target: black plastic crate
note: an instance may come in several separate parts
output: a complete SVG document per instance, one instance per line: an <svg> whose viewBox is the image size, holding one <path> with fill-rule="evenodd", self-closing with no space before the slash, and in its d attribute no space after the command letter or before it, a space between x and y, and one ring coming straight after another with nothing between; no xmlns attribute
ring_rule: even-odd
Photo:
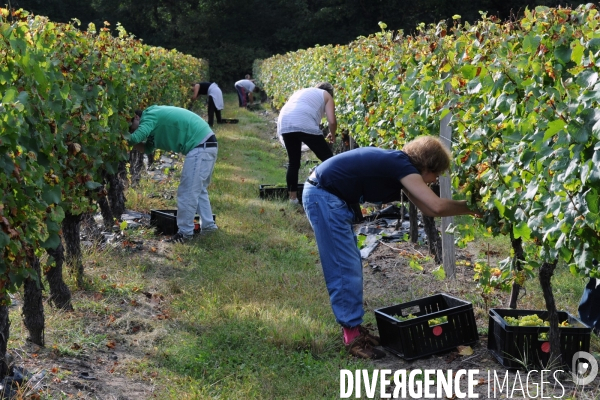
<svg viewBox="0 0 600 400"><path fill-rule="evenodd" d="M479 340L472 304L449 295L442 293L409 302L374 310L382 346L391 352L407 360L411 360L450 350L460 345L470 345L475 343ZM430 326L428 320L447 317L447 322ZM394 316L406 317L410 314L416 317L402 321Z"/></svg>
<svg viewBox="0 0 600 400"><path fill-rule="evenodd" d="M536 310L490 309L489 316L488 348L502 366L512 369L549 368L550 350L547 338L550 327L533 327L515 326L507 324L503 317L518 317L537 314L543 320L548 320L548 311ZM559 323L567 321L571 327L559 327L561 355L565 366L569 368L574 354L579 351L589 352L591 328L582 323L579 319L564 311L558 311Z"/></svg>
<svg viewBox="0 0 600 400"><path fill-rule="evenodd" d="M261 184L259 187L259 196L261 199L272 200L287 200L289 197L289 195L287 187L278 186L278 185ZM304 184L299 183L298 185L297 196L300 203L302 202L302 196Z"/></svg>
<svg viewBox="0 0 600 400"><path fill-rule="evenodd" d="M151 210L150 224L155 227L158 234L168 235L172 235L176 234L178 230L176 217L177 215L177 209L173 210ZM200 218L197 214L194 219L196 225L195 229L199 229L198 222ZM213 220L216 221L216 216L217 215L213 214Z"/></svg>

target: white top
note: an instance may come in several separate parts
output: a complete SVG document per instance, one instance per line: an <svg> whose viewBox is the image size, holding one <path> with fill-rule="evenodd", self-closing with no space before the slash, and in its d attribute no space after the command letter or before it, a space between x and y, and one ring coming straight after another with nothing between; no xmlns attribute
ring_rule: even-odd
<svg viewBox="0 0 600 400"><path fill-rule="evenodd" d="M255 85L252 81L247 79L242 79L244 80L240 80L235 83L235 86L240 86L244 88L249 92L251 92L254 90L255 86Z"/></svg>
<svg viewBox="0 0 600 400"><path fill-rule="evenodd" d="M294 132L300 132L317 135L323 135L319 126L325 114L325 101L324 96L325 90L317 88L306 88L295 92L286 103L280 111L277 126L279 135Z"/></svg>
<svg viewBox="0 0 600 400"><path fill-rule="evenodd" d="M207 95L212 97L216 108L218 110L223 110L224 108L224 104L222 92L216 83L212 83L209 87L207 93Z"/></svg>

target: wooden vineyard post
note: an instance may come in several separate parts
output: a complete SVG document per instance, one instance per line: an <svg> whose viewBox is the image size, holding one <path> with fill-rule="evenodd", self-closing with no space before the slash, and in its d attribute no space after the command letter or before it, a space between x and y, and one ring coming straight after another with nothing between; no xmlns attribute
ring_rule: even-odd
<svg viewBox="0 0 600 400"><path fill-rule="evenodd" d="M454 239L453 235L446 233L448 226L454 222L454 217L441 217L442 256L443 267L447 277L455 278L455 264ZM452 145L451 138L452 134L452 130L449 125L449 121L451 117L451 113L449 113L440 121L440 137L442 141L448 148L451 152ZM452 198L451 187L451 181L450 174L447 173L439 177L440 191L440 197L450 199Z"/></svg>

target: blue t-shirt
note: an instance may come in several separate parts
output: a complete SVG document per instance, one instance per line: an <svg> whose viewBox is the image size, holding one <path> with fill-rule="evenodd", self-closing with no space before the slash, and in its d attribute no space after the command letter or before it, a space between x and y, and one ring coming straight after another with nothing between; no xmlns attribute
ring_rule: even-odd
<svg viewBox="0 0 600 400"><path fill-rule="evenodd" d="M321 187L339 197L349 204L362 202L387 203L401 199L400 191L403 188L399 180L410 174L420 174L415 166L411 164L406 153L396 150L386 150L374 147L363 147L342 153L328 159L315 168L315 172L317 180Z"/></svg>

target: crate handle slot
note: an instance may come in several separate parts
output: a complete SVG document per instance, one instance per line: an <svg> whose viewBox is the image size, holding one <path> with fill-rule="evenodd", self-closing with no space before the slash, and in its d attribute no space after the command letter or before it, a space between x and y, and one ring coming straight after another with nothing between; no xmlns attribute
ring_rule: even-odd
<svg viewBox="0 0 600 400"><path fill-rule="evenodd" d="M417 305L408 305L410 306L403 307L399 310L402 311L398 314L405 314L407 315L412 314L416 316L418 316L417 314L421 312L421 308ZM405 312L407 310L410 312Z"/></svg>
<svg viewBox="0 0 600 400"><path fill-rule="evenodd" d="M500 317L497 313L492 310L489 311L489 316L495 321L502 326L503 325L508 325L504 319L505 318Z"/></svg>

